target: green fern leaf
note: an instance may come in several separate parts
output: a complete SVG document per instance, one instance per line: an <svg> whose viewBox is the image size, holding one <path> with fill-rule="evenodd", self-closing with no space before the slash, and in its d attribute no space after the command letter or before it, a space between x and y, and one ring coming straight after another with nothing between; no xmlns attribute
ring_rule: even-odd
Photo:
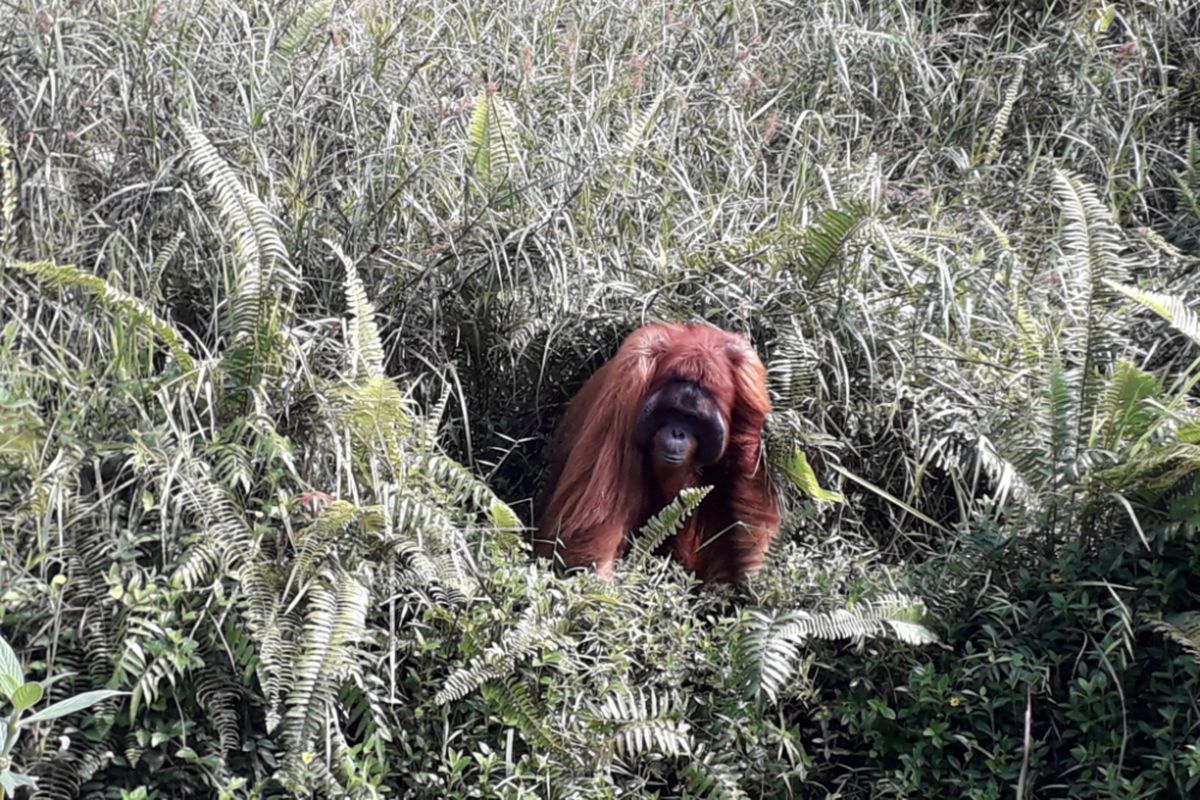
<svg viewBox="0 0 1200 800"><path fill-rule="evenodd" d="M345 269L345 291L347 306L353 317L353 323L349 329L349 344L354 355L355 374L370 379L383 379L385 375L382 343L374 320L375 308L367 297L365 289L354 266L337 243L327 239L325 243L333 250Z"/></svg>
<svg viewBox="0 0 1200 800"><path fill-rule="evenodd" d="M302 48L318 25L328 20L333 3L332 0L320 0L298 15L280 39L278 47L279 52L288 57L294 56Z"/></svg>
<svg viewBox="0 0 1200 800"><path fill-rule="evenodd" d="M1200 314L1187 304L1183 297L1155 292L1121 284L1105 278L1105 283L1111 288L1163 318L1173 327L1200 346Z"/></svg>
<svg viewBox="0 0 1200 800"><path fill-rule="evenodd" d="M15 242L15 229L14 222L17 199L16 172L7 128L0 121L0 252L7 253Z"/></svg>
<svg viewBox="0 0 1200 800"><path fill-rule="evenodd" d="M518 158L515 118L503 98L488 87L484 87L477 96L468 133L469 152L468 161L473 166L476 176L490 195L494 195L506 184Z"/></svg>
<svg viewBox="0 0 1200 800"><path fill-rule="evenodd" d="M828 209L813 223L804 230L802 247L796 253L795 266L807 280L809 290L815 289L830 272L830 267L845 247L852 239L867 216L866 207L855 202L848 202L840 209Z"/></svg>
<svg viewBox="0 0 1200 800"><path fill-rule="evenodd" d="M683 488L677 497L643 525L635 537L630 557L633 563L644 565L665 542L681 530L684 523L711 491L713 486Z"/></svg>
<svg viewBox="0 0 1200 800"><path fill-rule="evenodd" d="M49 262L12 262L9 267L29 275L40 284L55 289L65 288L82 290L94 297L104 306L118 312L133 323L143 327L164 342L175 361L184 372L193 372L195 364L182 337L174 328L140 300L113 286L98 276L86 272L71 265L59 265Z"/></svg>

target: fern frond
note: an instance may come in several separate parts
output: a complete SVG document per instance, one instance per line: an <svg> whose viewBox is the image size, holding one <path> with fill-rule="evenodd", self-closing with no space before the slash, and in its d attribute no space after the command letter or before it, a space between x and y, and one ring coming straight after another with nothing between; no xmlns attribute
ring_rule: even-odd
<svg viewBox="0 0 1200 800"><path fill-rule="evenodd" d="M653 556L654 552L679 531L688 517L692 515L704 499L712 490L712 486L683 488L677 497L645 523L634 538L632 550L629 556L634 563L641 565Z"/></svg>
<svg viewBox="0 0 1200 800"><path fill-rule="evenodd" d="M353 647L365 634L366 615L370 597L367 587L358 577L335 570L310 586L306 620L295 666L295 683L287 698L285 719L287 735L295 751L317 738L331 704L348 672L353 657Z"/></svg>
<svg viewBox="0 0 1200 800"><path fill-rule="evenodd" d="M740 800L748 796L739 785L741 776L734 768L718 762L707 753L705 757L692 759L682 770L682 774L687 783L688 789L692 796L705 800Z"/></svg>
<svg viewBox="0 0 1200 800"><path fill-rule="evenodd" d="M694 747L688 724L682 718L682 712L677 708L678 700L672 696L640 690L634 691L624 690L612 692L593 708L592 715L607 734L597 753L601 763L607 762L614 755L626 760L652 755L675 757L690 755Z"/></svg>
<svg viewBox="0 0 1200 800"><path fill-rule="evenodd" d="M237 283L232 311L234 341L254 352L261 331L271 316L267 310L275 308L275 299L270 292L277 288L293 289L297 282L273 216L263 201L245 187L233 170L199 128L181 120L180 125L191 152L193 164L206 180L215 197L217 208L233 241L238 260Z"/></svg>
<svg viewBox="0 0 1200 800"><path fill-rule="evenodd" d="M211 721L217 733L219 746L224 755L240 750L242 741L239 710L245 706L245 699L239 683L227 672L214 666L210 659L206 659L206 667L199 671L196 686L196 697L207 719Z"/></svg>
<svg viewBox="0 0 1200 800"><path fill-rule="evenodd" d="M1110 284L1123 282L1126 276L1126 265L1120 253L1121 239L1111 213L1100 199L1095 189L1081 178L1063 170L1055 170L1053 186L1065 223L1062 238L1065 271L1063 284L1067 309L1074 319L1067 327L1063 342L1064 350L1079 373L1075 383L1077 416L1074 440L1077 444L1083 437L1082 427L1091 416L1107 368L1115 358L1114 291Z"/></svg>
<svg viewBox="0 0 1200 800"><path fill-rule="evenodd" d="M291 57L300 51L318 25L328 20L334 0L320 0L299 13L281 37L278 46L278 52L287 57Z"/></svg>
<svg viewBox="0 0 1200 800"><path fill-rule="evenodd" d="M162 278L167 266L178 252L186 236L185 232L181 230L176 232L169 242L155 258L147 278L147 290L153 300L162 300Z"/></svg>
<svg viewBox="0 0 1200 800"><path fill-rule="evenodd" d="M983 163L990 165L999 157L1003 138L1008 128L1009 121L1022 85L1026 65L1023 59L1018 62L1016 71L1005 92L1003 100L994 120L992 132L989 138L988 149Z"/></svg>
<svg viewBox="0 0 1200 800"><path fill-rule="evenodd" d="M1178 645L1200 664L1200 612L1194 611L1188 611L1169 616L1162 619L1148 619L1145 624L1151 629Z"/></svg>
<svg viewBox="0 0 1200 800"><path fill-rule="evenodd" d="M468 161L473 166L476 176L489 194L494 194L508 182L511 171L518 162L516 120L504 99L497 93L485 86L477 96L468 134Z"/></svg>
<svg viewBox="0 0 1200 800"><path fill-rule="evenodd" d="M1112 376L1105 385L1097 409L1095 428L1099 446L1115 451L1122 440L1132 440L1141 437L1162 415L1151 401L1160 399L1163 389L1162 384L1152 375L1140 369L1130 361L1121 360L1117 365Z"/></svg>
<svg viewBox="0 0 1200 800"><path fill-rule="evenodd" d="M741 624L741 633L733 654L733 660L740 673L739 680L748 697L764 697L772 704L776 703L778 691L792 678L799 658L799 646L804 638L793 624L791 615L752 610Z"/></svg>
<svg viewBox="0 0 1200 800"><path fill-rule="evenodd" d="M807 407L816 396L818 385L818 369L820 360L816 349L810 341L804 337L797 322L792 321L785 332L772 346L770 360L767 368L769 383L776 415L786 410L795 410Z"/></svg>
<svg viewBox="0 0 1200 800"><path fill-rule="evenodd" d="M320 515L309 525L297 533L296 552L291 581L303 583L314 577L320 563L337 545L342 535L353 525L360 522L363 530L381 531L384 526L384 510L382 506L359 507L345 500L335 500L325 505Z"/></svg>
<svg viewBox="0 0 1200 800"><path fill-rule="evenodd" d="M366 379L350 386L342 386L329 390L333 423L340 434L350 434L354 454L382 454L393 470L401 470L405 459L405 450L416 428L417 413L412 400L403 395L392 381L383 377Z"/></svg>
<svg viewBox="0 0 1200 800"><path fill-rule="evenodd" d="M16 172L12 156L11 145L7 128L0 121L0 253L7 254L15 242L15 227L14 222L17 199Z"/></svg>
<svg viewBox="0 0 1200 800"><path fill-rule="evenodd" d="M488 508L495 496L490 488L469 470L457 461L441 454L432 452L424 452L406 459L409 474L429 480L448 493L448 500L451 505L469 504L478 509Z"/></svg>
<svg viewBox="0 0 1200 800"><path fill-rule="evenodd" d="M829 268L854 236L867 216L867 207L855 202L849 202L839 209L828 209L814 222L805 228L801 248L795 252L795 267L807 280L809 290L815 289L829 272Z"/></svg>
<svg viewBox="0 0 1200 800"><path fill-rule="evenodd" d="M1184 297L1145 290L1106 279L1106 283L1110 288L1160 316L1179 332L1191 339L1193 343L1200 345L1200 315L1188 305Z"/></svg>
<svg viewBox="0 0 1200 800"><path fill-rule="evenodd" d="M770 613L754 610L742 624L742 633L735 648L734 662L740 667L742 684L749 696L763 696L774 704L780 690L791 678L800 659L799 648L809 638L829 640L860 640L868 638L890 638L915 646L937 643L939 637L916 620L924 616L924 607L918 602L900 595L882 597L852 610L840 609L829 612L811 612L800 610L783 613Z"/></svg>
<svg viewBox="0 0 1200 800"><path fill-rule="evenodd" d="M174 327L160 317L139 299L113 286L102 278L69 265L60 265L49 262L10 262L10 267L30 276L40 284L53 289L79 289L96 298L100 304L117 312L133 323L144 328L163 342L182 371L186 373L195 370L195 364L182 337Z"/></svg>
<svg viewBox="0 0 1200 800"><path fill-rule="evenodd" d="M435 450L437 443L437 438L451 395L451 387L450 382L446 380L443 384L443 389L438 401L425 417L425 423L418 437L416 449L421 452L431 452Z"/></svg>
<svg viewBox="0 0 1200 800"><path fill-rule="evenodd" d="M384 360L382 344L374 317L376 312L372 303L368 300L365 289L355 267L337 243L327 239L325 243L335 254L343 265L345 272L344 288L347 306L353 318L353 322L349 329L349 344L353 359L353 375L369 379L385 379Z"/></svg>
<svg viewBox="0 0 1200 800"><path fill-rule="evenodd" d="M655 117L661 105L662 97L660 92L648 106L636 112L609 157L613 161L624 161L632 158L650 131Z"/></svg>
<svg viewBox="0 0 1200 800"><path fill-rule="evenodd" d="M562 735L552 730L546 723L547 716L542 705L534 697L527 686L516 675L509 675L492 687L485 687L484 692L489 701L499 707L501 714L510 718L527 742L541 751L554 753L557 758L564 758L574 762L579 760L578 753L565 745Z"/></svg>
<svg viewBox="0 0 1200 800"><path fill-rule="evenodd" d="M472 659L470 663L451 674L435 696L434 703L441 705L461 699L485 683L509 674L517 662L536 651L551 651L559 649L560 643L556 628L562 619L562 610L555 610L548 614L543 613L537 606L530 606L523 614L519 622L504 633L501 639L488 646L483 653Z"/></svg>

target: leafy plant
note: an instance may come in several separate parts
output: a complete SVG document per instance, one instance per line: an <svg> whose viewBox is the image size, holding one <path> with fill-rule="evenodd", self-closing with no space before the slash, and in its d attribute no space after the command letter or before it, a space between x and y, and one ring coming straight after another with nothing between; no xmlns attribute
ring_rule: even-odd
<svg viewBox="0 0 1200 800"><path fill-rule="evenodd" d="M36 786L36 780L30 776L12 770L10 755L21 733L39 723L54 720L77 712L104 700L124 694L115 690L94 690L63 699L32 713L27 713L43 700L49 681L26 682L25 674L15 653L7 641L0 635L0 695L10 704L9 713L0 719L0 798L15 794L18 788Z"/></svg>

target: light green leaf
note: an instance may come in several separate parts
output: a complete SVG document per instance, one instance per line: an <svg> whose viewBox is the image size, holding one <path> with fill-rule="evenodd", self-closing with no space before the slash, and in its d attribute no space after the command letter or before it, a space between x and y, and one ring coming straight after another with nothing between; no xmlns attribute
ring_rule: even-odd
<svg viewBox="0 0 1200 800"><path fill-rule="evenodd" d="M492 498L489 510L493 527L498 531L514 532L522 530L523 526L519 517L506 503L497 498Z"/></svg>
<svg viewBox="0 0 1200 800"><path fill-rule="evenodd" d="M44 694L43 687L37 683L26 683L21 686L13 693L11 698L13 706L18 713L23 712L40 702Z"/></svg>
<svg viewBox="0 0 1200 800"><path fill-rule="evenodd" d="M30 776L12 772L5 771L0 773L0 788L11 794L15 793L16 789L22 787L32 787L36 786L35 779Z"/></svg>
<svg viewBox="0 0 1200 800"><path fill-rule="evenodd" d="M83 693L54 704L26 718L21 722L24 724L55 719L68 715L111 697L128 694L128 692L109 690L96 690Z"/></svg>
<svg viewBox="0 0 1200 800"><path fill-rule="evenodd" d="M827 490L820 486L814 471L808 462L805 453L800 448L796 448L792 458L784 466L784 473L789 480L803 492L819 502L839 503L844 501L844 497L839 493Z"/></svg>
<svg viewBox="0 0 1200 800"><path fill-rule="evenodd" d="M4 638L0 635L0 678L9 677L17 683L11 688L6 690L4 681L0 681L0 692L10 696L12 691L24 681L24 673L14 651Z"/></svg>

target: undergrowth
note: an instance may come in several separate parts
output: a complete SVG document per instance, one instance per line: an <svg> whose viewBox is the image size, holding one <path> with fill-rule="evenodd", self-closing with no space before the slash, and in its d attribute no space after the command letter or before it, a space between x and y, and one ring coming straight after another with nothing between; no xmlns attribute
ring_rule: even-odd
<svg viewBox="0 0 1200 800"><path fill-rule="evenodd" d="M1200 11L1194 3L636 2L395 3L333 0L38 3L8 0L0 38L0 634L14 652L0 668L41 688L40 703L99 697L88 710L0 730L0 797L30 774L34 797L1120 797L1188 797L1199 784L1200 589L1196 584L1200 514L1200 322L1194 304L1200 261ZM529 556L523 529L544 474L543 445L573 392L641 322L698 319L748 334L767 365L774 408L765 436L773 473L785 491L784 529L763 573L732 592L712 592L644 547L620 564L616 581L556 576ZM0 714L17 723L38 690L0 685ZM702 499L682 496L643 535L657 542Z"/></svg>

